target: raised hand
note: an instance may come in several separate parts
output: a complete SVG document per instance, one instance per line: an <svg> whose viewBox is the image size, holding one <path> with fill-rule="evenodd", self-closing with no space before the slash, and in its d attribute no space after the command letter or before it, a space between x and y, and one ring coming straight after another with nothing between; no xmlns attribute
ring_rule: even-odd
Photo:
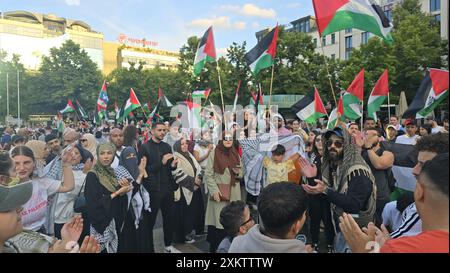
<svg viewBox="0 0 450 273"><path fill-rule="evenodd" d="M81 253L99 253L100 251L100 246L94 236L86 236L83 241L79 251Z"/></svg>
<svg viewBox="0 0 450 273"><path fill-rule="evenodd" d="M310 178L316 177L317 175L317 168L314 164L310 164L305 158L301 157L300 156L299 160L301 171L305 177Z"/></svg>
<svg viewBox="0 0 450 273"><path fill-rule="evenodd" d="M144 156L141 160L139 166L139 175L145 178L149 177L148 176L148 175L145 168L146 168L147 162L147 158Z"/></svg>
<svg viewBox="0 0 450 273"><path fill-rule="evenodd" d="M164 165L166 165L169 160L173 158L173 154L165 154L162 159L163 166Z"/></svg>
<svg viewBox="0 0 450 273"><path fill-rule="evenodd" d="M74 217L62 227L61 232L61 238L64 242L68 242L72 241L77 242L80 237L81 234L83 229L83 221L82 217L78 215Z"/></svg>

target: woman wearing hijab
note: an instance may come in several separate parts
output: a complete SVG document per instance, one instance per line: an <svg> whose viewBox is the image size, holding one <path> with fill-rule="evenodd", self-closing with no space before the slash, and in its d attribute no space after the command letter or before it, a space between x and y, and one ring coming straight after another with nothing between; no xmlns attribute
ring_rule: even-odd
<svg viewBox="0 0 450 273"><path fill-rule="evenodd" d="M36 170L35 168L36 173L35 173L38 177L42 177L44 172L44 168L46 164L45 160L49 153L49 149L48 151L45 141L34 140L30 140L24 145L30 148L33 152L35 159L35 164Z"/></svg>
<svg viewBox="0 0 450 273"><path fill-rule="evenodd" d="M90 224L90 234L94 236L100 244L102 252L112 253L121 252L132 252L137 250L130 249L128 240L122 236L132 232L127 224L131 219L129 215L135 206L131 201L135 192L134 188L140 189L139 185L145 172L146 159L143 158L139 167L139 174L136 180L122 167L115 170L110 166L114 160L116 149L112 143L102 143L97 148L97 162L90 172L86 176L85 192L87 213ZM137 227L131 225L132 229Z"/></svg>
<svg viewBox="0 0 450 273"><path fill-rule="evenodd" d="M223 140L220 141L215 149L209 156L207 160L207 164L204 177L210 198L208 199L205 222L208 227L208 233L207 240L210 244L210 252L216 252L217 248L219 244L226 234L220 222L220 213L223 207L233 201L241 200L241 195L240 184L238 178L240 174L241 159L239 155L238 150L234 144L233 139L233 134L225 131Z"/></svg>
<svg viewBox="0 0 450 273"><path fill-rule="evenodd" d="M190 235L194 227L202 226L202 230L204 230L204 210L202 194L200 188L202 180L201 175L201 167L192 154L188 150L188 141L183 138L180 140L176 141L173 147L174 155L178 162L176 170L172 171L175 182L181 186L175 193L175 216L176 222L175 239L180 243L194 243L194 238Z"/></svg>
<svg viewBox="0 0 450 273"><path fill-rule="evenodd" d="M91 134L87 133L88 134L83 134L79 141L83 148L90 152L94 157L95 160L96 158L96 154L97 142L95 136Z"/></svg>

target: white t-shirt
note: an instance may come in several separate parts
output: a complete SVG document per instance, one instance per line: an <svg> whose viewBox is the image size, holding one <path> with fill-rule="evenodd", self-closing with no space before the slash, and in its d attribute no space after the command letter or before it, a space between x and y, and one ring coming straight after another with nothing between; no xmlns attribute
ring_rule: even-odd
<svg viewBox="0 0 450 273"><path fill-rule="evenodd" d="M73 171L75 183L75 188L71 192L59 193L57 203L55 209L55 223L59 224L63 224L69 221L75 214L73 207L75 200L79 194L85 180L86 174L84 174L82 170L76 170L78 171ZM81 194L85 191L83 187L83 191Z"/></svg>
<svg viewBox="0 0 450 273"><path fill-rule="evenodd" d="M23 207L21 214L22 222L24 229L32 230L37 231L43 227L46 221L48 206L48 197L58 192L62 182L46 177L42 178L37 178L33 180L33 192L31 197L27 203Z"/></svg>
<svg viewBox="0 0 450 273"><path fill-rule="evenodd" d="M111 165L112 168L114 169L118 167L119 165L119 164L121 153L124 148L124 146L123 145L119 152L117 149L116 154L117 155L115 155L113 163Z"/></svg>
<svg viewBox="0 0 450 273"><path fill-rule="evenodd" d="M390 234L391 238L397 238L410 236L414 236L422 232L422 222L418 213L415 203L412 203L403 211L402 216L402 222L398 229L393 232Z"/></svg>
<svg viewBox="0 0 450 273"><path fill-rule="evenodd" d="M386 204L383 210L382 215L383 224L386 226L389 226L391 230L397 230L400 226L402 222L402 216L400 212L396 207L397 207L397 201L393 201Z"/></svg>
<svg viewBox="0 0 450 273"><path fill-rule="evenodd" d="M438 126L434 128L432 128L431 132L432 134L436 134L436 133L444 131L444 128L442 126Z"/></svg>
<svg viewBox="0 0 450 273"><path fill-rule="evenodd" d="M413 135L415 136L410 137L406 134L400 136L398 136L395 143L402 144L415 145L417 140L420 137L417 135Z"/></svg>

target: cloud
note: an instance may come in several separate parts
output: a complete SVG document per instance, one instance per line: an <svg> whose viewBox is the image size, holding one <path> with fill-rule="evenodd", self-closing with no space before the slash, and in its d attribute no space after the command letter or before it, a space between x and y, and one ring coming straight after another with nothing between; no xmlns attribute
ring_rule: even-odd
<svg viewBox="0 0 450 273"><path fill-rule="evenodd" d="M253 29L259 29L260 28L260 24L257 22L253 22L251 26L252 26Z"/></svg>
<svg viewBox="0 0 450 273"><path fill-rule="evenodd" d="M219 10L225 12L232 12L247 17L255 17L266 18L270 19L276 17L276 11L273 9L266 9L259 7L254 4L250 3L246 4L242 5L244 6L234 5L222 5L218 7Z"/></svg>
<svg viewBox="0 0 450 273"><path fill-rule="evenodd" d="M223 56L224 57L226 57L227 52L228 48L221 48L217 49L217 52L216 52L219 58Z"/></svg>
<svg viewBox="0 0 450 273"><path fill-rule="evenodd" d="M231 22L229 17L225 16L219 16L221 17L208 18L204 18L196 19L192 21L188 24L188 27L195 28L208 28L206 27L213 26L214 28L221 29L231 29L242 30L246 28L246 23L241 21L237 22Z"/></svg>
<svg viewBox="0 0 450 273"><path fill-rule="evenodd" d="M65 0L65 3L70 6L80 6L80 0Z"/></svg>

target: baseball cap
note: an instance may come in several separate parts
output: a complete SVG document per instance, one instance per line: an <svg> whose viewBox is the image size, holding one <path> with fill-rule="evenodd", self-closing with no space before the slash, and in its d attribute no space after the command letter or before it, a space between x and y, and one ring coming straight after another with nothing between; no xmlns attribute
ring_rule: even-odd
<svg viewBox="0 0 450 273"><path fill-rule="evenodd" d="M16 134L12 136L11 141L13 143L15 143L21 141L26 141L26 140L23 136Z"/></svg>
<svg viewBox="0 0 450 273"><path fill-rule="evenodd" d="M338 127L336 127L332 129L325 132L324 136L326 139L330 138L332 134L334 134L338 136L339 137L343 138L344 136L344 134L342 128Z"/></svg>
<svg viewBox="0 0 450 273"><path fill-rule="evenodd" d="M53 134L48 134L50 135L46 135L45 138L45 142L47 143L53 140L58 138L57 136Z"/></svg>
<svg viewBox="0 0 450 273"><path fill-rule="evenodd" d="M405 122L405 126L412 125L416 125L416 120L412 119L407 119Z"/></svg>
<svg viewBox="0 0 450 273"><path fill-rule="evenodd" d="M7 176L0 176L0 182L2 182L0 185L0 212L6 212L20 208L23 205L30 199L33 191L33 186L32 181L21 183L16 184L14 183L8 183L7 179L11 178ZM5 182L1 181L5 179Z"/></svg>
<svg viewBox="0 0 450 273"><path fill-rule="evenodd" d="M389 125L385 128L387 129L385 130L392 129L396 130L395 126L391 125Z"/></svg>

